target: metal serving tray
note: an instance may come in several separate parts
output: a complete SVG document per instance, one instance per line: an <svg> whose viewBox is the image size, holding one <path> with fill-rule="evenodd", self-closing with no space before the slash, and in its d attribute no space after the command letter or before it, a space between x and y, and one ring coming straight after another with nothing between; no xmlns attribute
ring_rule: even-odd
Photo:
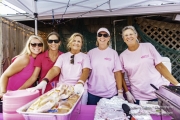
<svg viewBox="0 0 180 120"><path fill-rule="evenodd" d="M179 89L180 91L180 86L162 86L158 89L160 90L155 91L155 93L163 96L166 98L167 98L177 105L180 106L180 96ZM173 91L172 89L173 87Z"/></svg>
<svg viewBox="0 0 180 120"><path fill-rule="evenodd" d="M156 95L158 98L158 104L160 105L161 109L165 110L167 113L168 114L172 117L173 117L174 120L179 120L180 114L180 97L179 93L173 92L172 90L168 89L169 88L165 86L161 86L159 90L155 91ZM175 87L174 85L173 87Z"/></svg>

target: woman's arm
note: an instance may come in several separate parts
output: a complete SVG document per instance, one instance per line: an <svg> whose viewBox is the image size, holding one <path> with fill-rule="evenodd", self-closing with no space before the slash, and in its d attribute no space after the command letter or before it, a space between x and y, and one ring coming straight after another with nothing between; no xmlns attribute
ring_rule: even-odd
<svg viewBox="0 0 180 120"><path fill-rule="evenodd" d="M88 68L83 68L82 71L82 73L79 80L77 82L74 87L74 92L77 94L82 93L83 90L84 92L84 86L83 88L84 84L88 78L89 77L89 73L90 69Z"/></svg>
<svg viewBox="0 0 180 120"><path fill-rule="evenodd" d="M60 73L60 68L56 66L53 66L48 72L46 75L42 80L36 87L28 88L27 90L32 92L39 89L42 89L42 92L41 93L43 94L46 88L47 83L49 82Z"/></svg>
<svg viewBox="0 0 180 120"><path fill-rule="evenodd" d="M10 77L19 72L28 65L30 60L29 55L24 55L17 57L15 61L8 67L2 75L0 79L0 83L1 87L0 86L1 90L1 93L5 93L7 90L8 81L9 77Z"/></svg>
<svg viewBox="0 0 180 120"><path fill-rule="evenodd" d="M131 93L130 91L129 93L129 91L126 84L124 77L124 73L122 73L123 78L122 81L122 85L126 95L128 102L132 103L136 102L135 98L134 97Z"/></svg>
<svg viewBox="0 0 180 120"><path fill-rule="evenodd" d="M176 85L179 83L172 75L163 63L162 62L158 64L154 67L161 73L159 74L161 74L168 80L173 84Z"/></svg>
<svg viewBox="0 0 180 120"><path fill-rule="evenodd" d="M124 77L124 73L122 73L122 85L123 89L125 92L125 94L128 90L129 91L126 84Z"/></svg>
<svg viewBox="0 0 180 120"><path fill-rule="evenodd" d="M122 85L123 77L121 72L119 71L115 72L114 73L114 74L116 82L117 88L118 90L122 90Z"/></svg>
<svg viewBox="0 0 180 120"><path fill-rule="evenodd" d="M89 76L90 70L89 68L84 68L83 70L82 68L82 73L79 80L81 80L85 83Z"/></svg>
<svg viewBox="0 0 180 120"><path fill-rule="evenodd" d="M50 81L59 74L60 74L61 70L59 67L55 66L53 66L48 72L44 78L46 78Z"/></svg>
<svg viewBox="0 0 180 120"><path fill-rule="evenodd" d="M35 67L34 71L30 78L18 89L25 89L30 87L37 79L39 75L41 68L37 67Z"/></svg>

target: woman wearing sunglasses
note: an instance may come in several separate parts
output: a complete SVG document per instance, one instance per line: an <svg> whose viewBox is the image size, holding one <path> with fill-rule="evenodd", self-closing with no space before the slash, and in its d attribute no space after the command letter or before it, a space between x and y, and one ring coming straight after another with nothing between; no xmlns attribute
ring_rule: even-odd
<svg viewBox="0 0 180 120"><path fill-rule="evenodd" d="M122 86L122 75L120 71L122 69L120 65L119 58L117 52L109 47L110 41L110 32L105 28L100 28L97 32L97 39L96 44L97 48L95 48L89 51L88 54L89 56L92 69L90 76L88 80L88 105L96 105L98 101L102 98L110 98L118 94L119 97L123 99L124 99L123 95Z"/></svg>
<svg viewBox="0 0 180 120"><path fill-rule="evenodd" d="M47 50L43 53L42 53L39 55L37 57L34 64L35 68L35 69L32 75L19 89L25 89L31 86L32 86L32 85L38 78L39 76L39 82L41 82L43 78L44 78L47 73L49 69L51 69L59 56L60 55L63 53L59 51L59 47L61 43L59 34L55 32L51 32L47 37L47 40L48 50ZM45 90L44 88L42 92L46 92L52 89L53 87L54 89L55 82L56 84L59 78L59 75L58 75L53 79L52 80L52 81L47 84L47 85Z"/></svg>
<svg viewBox="0 0 180 120"><path fill-rule="evenodd" d="M43 81L35 87L33 88L29 88L29 91L34 91L38 89L42 89L42 90L46 88L46 84L52 81L54 77L58 76L60 73L59 82L61 84L65 83L68 84L75 85L74 89L75 93L82 93L80 92L84 91L84 85L87 90L85 83L89 75L90 63L88 55L81 52L82 47L84 42L83 37L80 33L74 33L68 40L67 47L69 52L63 54L59 56L56 62L52 68L51 68L43 79ZM83 96L82 101L83 104L87 104L87 92L85 91Z"/></svg>
<svg viewBox="0 0 180 120"><path fill-rule="evenodd" d="M1 76L0 81L0 87L1 89L0 94L0 98L9 90L15 90L19 89L21 85L25 83L27 79L31 76L34 70L34 62L36 57L39 53L43 52L45 48L44 46L44 42L42 38L38 36L33 35L31 36L30 36L26 43L25 47L21 53L17 56L13 58L12 63L5 71Z"/></svg>

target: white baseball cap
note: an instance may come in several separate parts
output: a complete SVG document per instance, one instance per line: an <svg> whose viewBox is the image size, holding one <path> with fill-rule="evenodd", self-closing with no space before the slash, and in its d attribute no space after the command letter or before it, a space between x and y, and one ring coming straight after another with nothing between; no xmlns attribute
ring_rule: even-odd
<svg viewBox="0 0 180 120"><path fill-rule="evenodd" d="M98 33L103 31L106 32L110 37L110 33L107 28L101 27L103 28L100 28L97 32L97 36L98 34Z"/></svg>

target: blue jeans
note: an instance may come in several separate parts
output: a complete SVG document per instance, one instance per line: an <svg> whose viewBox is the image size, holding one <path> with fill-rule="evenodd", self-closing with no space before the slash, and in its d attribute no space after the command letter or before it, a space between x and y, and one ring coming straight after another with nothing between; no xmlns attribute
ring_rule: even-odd
<svg viewBox="0 0 180 120"><path fill-rule="evenodd" d="M157 97L156 99L148 100L146 101L158 101ZM140 100L135 100L137 101L133 104L138 104L139 105Z"/></svg>
<svg viewBox="0 0 180 120"><path fill-rule="evenodd" d="M104 98L102 97L96 96L88 92L88 100L87 105L97 105L97 104L101 98ZM109 99L113 97L112 95L112 97L106 99Z"/></svg>

